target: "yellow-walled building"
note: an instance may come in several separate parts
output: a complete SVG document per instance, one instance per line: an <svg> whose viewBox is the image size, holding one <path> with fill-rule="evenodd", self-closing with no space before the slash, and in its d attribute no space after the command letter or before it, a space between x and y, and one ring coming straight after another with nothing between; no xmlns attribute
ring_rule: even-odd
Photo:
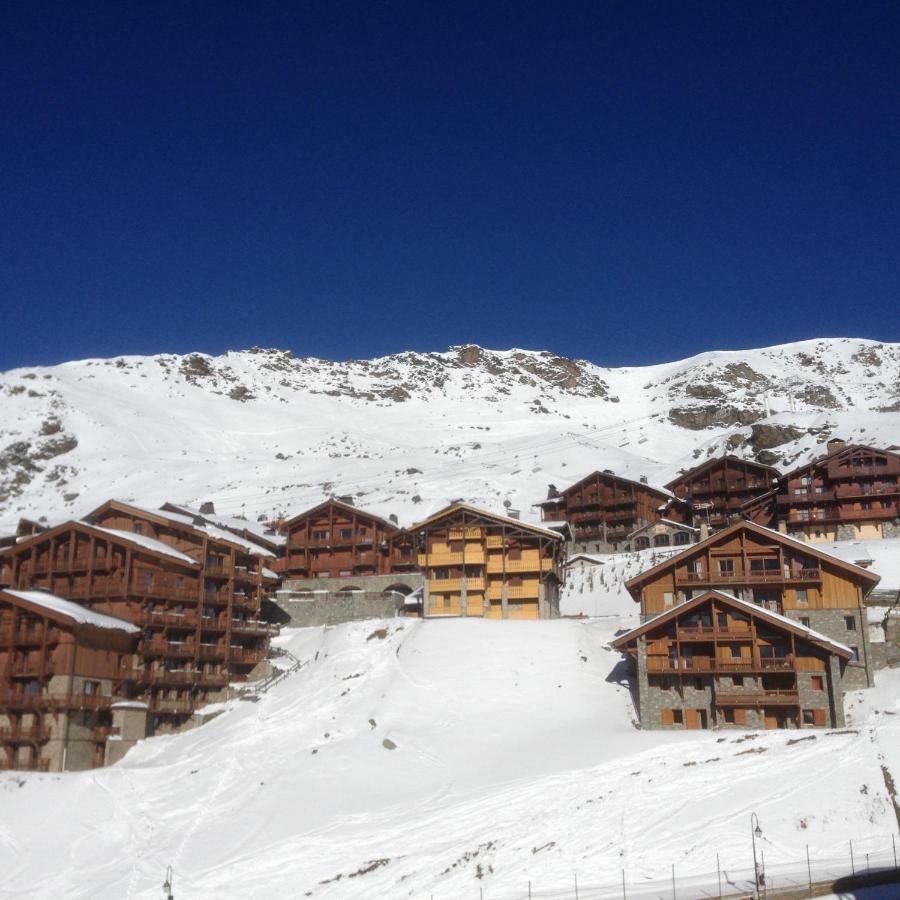
<svg viewBox="0 0 900 900"><path fill-rule="evenodd" d="M424 617L466 616L501 619L544 619L558 616L564 541L558 532L461 503L456 503L412 527L419 549L417 563L426 578L423 612Z"/></svg>

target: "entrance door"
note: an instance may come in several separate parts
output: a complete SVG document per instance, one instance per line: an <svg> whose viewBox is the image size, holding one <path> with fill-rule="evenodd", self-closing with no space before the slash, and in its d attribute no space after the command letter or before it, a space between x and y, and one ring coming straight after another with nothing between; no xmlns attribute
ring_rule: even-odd
<svg viewBox="0 0 900 900"><path fill-rule="evenodd" d="M779 713L777 710L769 709L764 710L765 725L766 729L777 729L779 726Z"/></svg>
<svg viewBox="0 0 900 900"><path fill-rule="evenodd" d="M685 718L686 728L695 730L703 728L701 717L703 711L695 709L687 709L685 712Z"/></svg>

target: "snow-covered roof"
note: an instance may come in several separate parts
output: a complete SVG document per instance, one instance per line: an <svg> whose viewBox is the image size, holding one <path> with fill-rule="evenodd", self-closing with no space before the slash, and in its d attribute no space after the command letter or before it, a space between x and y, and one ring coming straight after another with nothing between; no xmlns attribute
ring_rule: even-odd
<svg viewBox="0 0 900 900"><path fill-rule="evenodd" d="M68 617L77 623L99 628L122 630L129 633L139 633L140 629L131 623L119 618L96 612L73 602L43 591L3 589L3 593L58 614Z"/></svg>
<svg viewBox="0 0 900 900"><path fill-rule="evenodd" d="M279 534L271 530L267 524L259 522L254 522L238 517L222 515L218 513L203 513L191 507L180 504L170 504L190 515L201 517L214 524L229 531L241 531L245 530L256 536L273 544L282 545L286 544L287 536L283 534Z"/></svg>
<svg viewBox="0 0 900 900"><path fill-rule="evenodd" d="M266 568L267 567L262 567L262 576L269 578L278 579L279 575L270 569Z"/></svg>
<svg viewBox="0 0 900 900"><path fill-rule="evenodd" d="M197 560L151 537L132 532L106 528L98 525L83 523L88 527L108 534L120 539L125 540L154 551L188 563L196 565Z"/></svg>
<svg viewBox="0 0 900 900"><path fill-rule="evenodd" d="M606 564L601 556L587 553L577 553L567 558L565 565L568 566L578 560L585 560L593 564L600 565Z"/></svg>
<svg viewBox="0 0 900 900"><path fill-rule="evenodd" d="M412 526L410 530L416 530L433 521L457 510L463 510L495 520L501 524L507 524L553 537L559 540L561 536L557 531L538 525L505 515L482 509L469 503L459 502L451 505L433 514L422 521Z"/></svg>
<svg viewBox="0 0 900 900"><path fill-rule="evenodd" d="M204 532L214 539L228 542L243 547L250 554L274 558L275 554L270 550L254 543L242 537L213 524L203 515L198 513L196 516L159 509L151 509L131 503L122 502L122 504L152 517L164 519L196 529Z"/></svg>
<svg viewBox="0 0 900 900"><path fill-rule="evenodd" d="M682 613L687 609L700 605L706 598L717 596L725 599L747 612L799 633L810 641L827 645L846 656L852 656L853 652L851 648L794 620L751 602L744 600L724 591L711 590L677 605L619 636L612 642L615 647L628 643L632 637L637 637L651 627Z"/></svg>

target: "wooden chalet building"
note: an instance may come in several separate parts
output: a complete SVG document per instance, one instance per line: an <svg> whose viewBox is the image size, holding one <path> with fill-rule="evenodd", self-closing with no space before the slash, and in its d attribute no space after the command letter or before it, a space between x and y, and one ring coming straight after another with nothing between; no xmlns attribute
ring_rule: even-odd
<svg viewBox="0 0 900 900"><path fill-rule="evenodd" d="M739 726L763 728L843 727L843 681L854 653L848 646L778 613L719 590L705 589L689 600L671 608L614 640L612 646L627 653L637 677L638 705L642 729L675 728L696 729Z"/></svg>
<svg viewBox="0 0 900 900"><path fill-rule="evenodd" d="M197 707L219 697L230 682L244 679L267 655L271 626L257 618L261 599L278 580L264 568L269 552L176 513L144 509L110 500L92 513L89 521L69 522L24 540L0 553L0 582L21 589L45 589L87 608L124 619L141 627L141 637L134 656L118 671L114 687L121 696L149 702L154 730L178 726L187 720Z"/></svg>
<svg viewBox="0 0 900 900"><path fill-rule="evenodd" d="M773 467L727 455L709 460L681 474L664 486L682 503L673 505L665 512L666 517L684 521L696 527L705 525L711 530L718 530L742 518L742 508L745 503L765 493L777 483L780 477L779 471Z"/></svg>
<svg viewBox="0 0 900 900"><path fill-rule="evenodd" d="M639 528L657 520L660 515L660 509L672 501L672 493L650 486L643 480L637 481L617 476L609 470L596 471L562 491L550 486L547 499L535 505L540 508L542 521L546 523L567 522L572 530L573 552L612 552L625 548L630 534Z"/></svg>
<svg viewBox="0 0 900 900"><path fill-rule="evenodd" d="M482 510L464 503L455 503L413 527L419 549L417 562L425 577L423 612L424 617L469 616L498 619L542 619L559 616L559 589L564 543L560 534L555 531Z"/></svg>
<svg viewBox="0 0 900 900"><path fill-rule="evenodd" d="M849 689L868 687L872 682L872 660L868 642L865 597L879 581L879 576L775 531L749 522L740 522L693 545L626 582L625 587L640 605L642 620L653 619L707 594L711 590L720 591L816 632L848 648L850 658L843 668L842 685Z"/></svg>
<svg viewBox="0 0 900 900"><path fill-rule="evenodd" d="M284 525L286 540L284 571L286 579L355 579L416 571L414 542L411 534L394 523L357 508L351 502L332 498L288 520Z"/></svg>
<svg viewBox="0 0 900 900"><path fill-rule="evenodd" d="M836 440L829 442L827 454L784 475L778 487L744 505L743 515L751 521L777 528L796 538L809 542L900 537L900 454L863 445L848 445Z"/></svg>
<svg viewBox="0 0 900 900"><path fill-rule="evenodd" d="M674 546L686 546L696 542L700 535L700 530L689 525L664 518L660 518L655 522L649 523L638 528L628 536L628 542L629 548L636 551L652 548L662 548Z"/></svg>
<svg viewBox="0 0 900 900"><path fill-rule="evenodd" d="M166 501L160 508L160 512L171 512L189 517L193 520L201 519L207 524L229 532L253 545L268 550L271 554L267 567L275 571L279 571L279 563L284 553L286 538L271 525L262 521L251 522L239 517L221 515L216 513L214 504L210 502L204 503L198 508Z"/></svg>
<svg viewBox="0 0 900 900"><path fill-rule="evenodd" d="M41 591L0 589L0 769L25 769L51 771L87 769L117 760L134 742L146 735L147 705L117 703L123 670L131 666L141 629L129 622L90 610L65 599Z"/></svg>

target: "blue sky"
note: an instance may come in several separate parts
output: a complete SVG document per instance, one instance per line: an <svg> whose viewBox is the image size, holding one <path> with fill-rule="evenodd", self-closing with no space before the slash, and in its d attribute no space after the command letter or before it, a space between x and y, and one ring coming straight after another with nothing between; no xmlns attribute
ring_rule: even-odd
<svg viewBox="0 0 900 900"><path fill-rule="evenodd" d="M463 343L544 348L610 365L658 362L713 348L751 347L823 335L900 340L900 5L895 2L605 3L48 3L35 0L7 5L0 40L0 285L4 321L0 368L103 355L278 346L302 355L354 358Z"/></svg>

